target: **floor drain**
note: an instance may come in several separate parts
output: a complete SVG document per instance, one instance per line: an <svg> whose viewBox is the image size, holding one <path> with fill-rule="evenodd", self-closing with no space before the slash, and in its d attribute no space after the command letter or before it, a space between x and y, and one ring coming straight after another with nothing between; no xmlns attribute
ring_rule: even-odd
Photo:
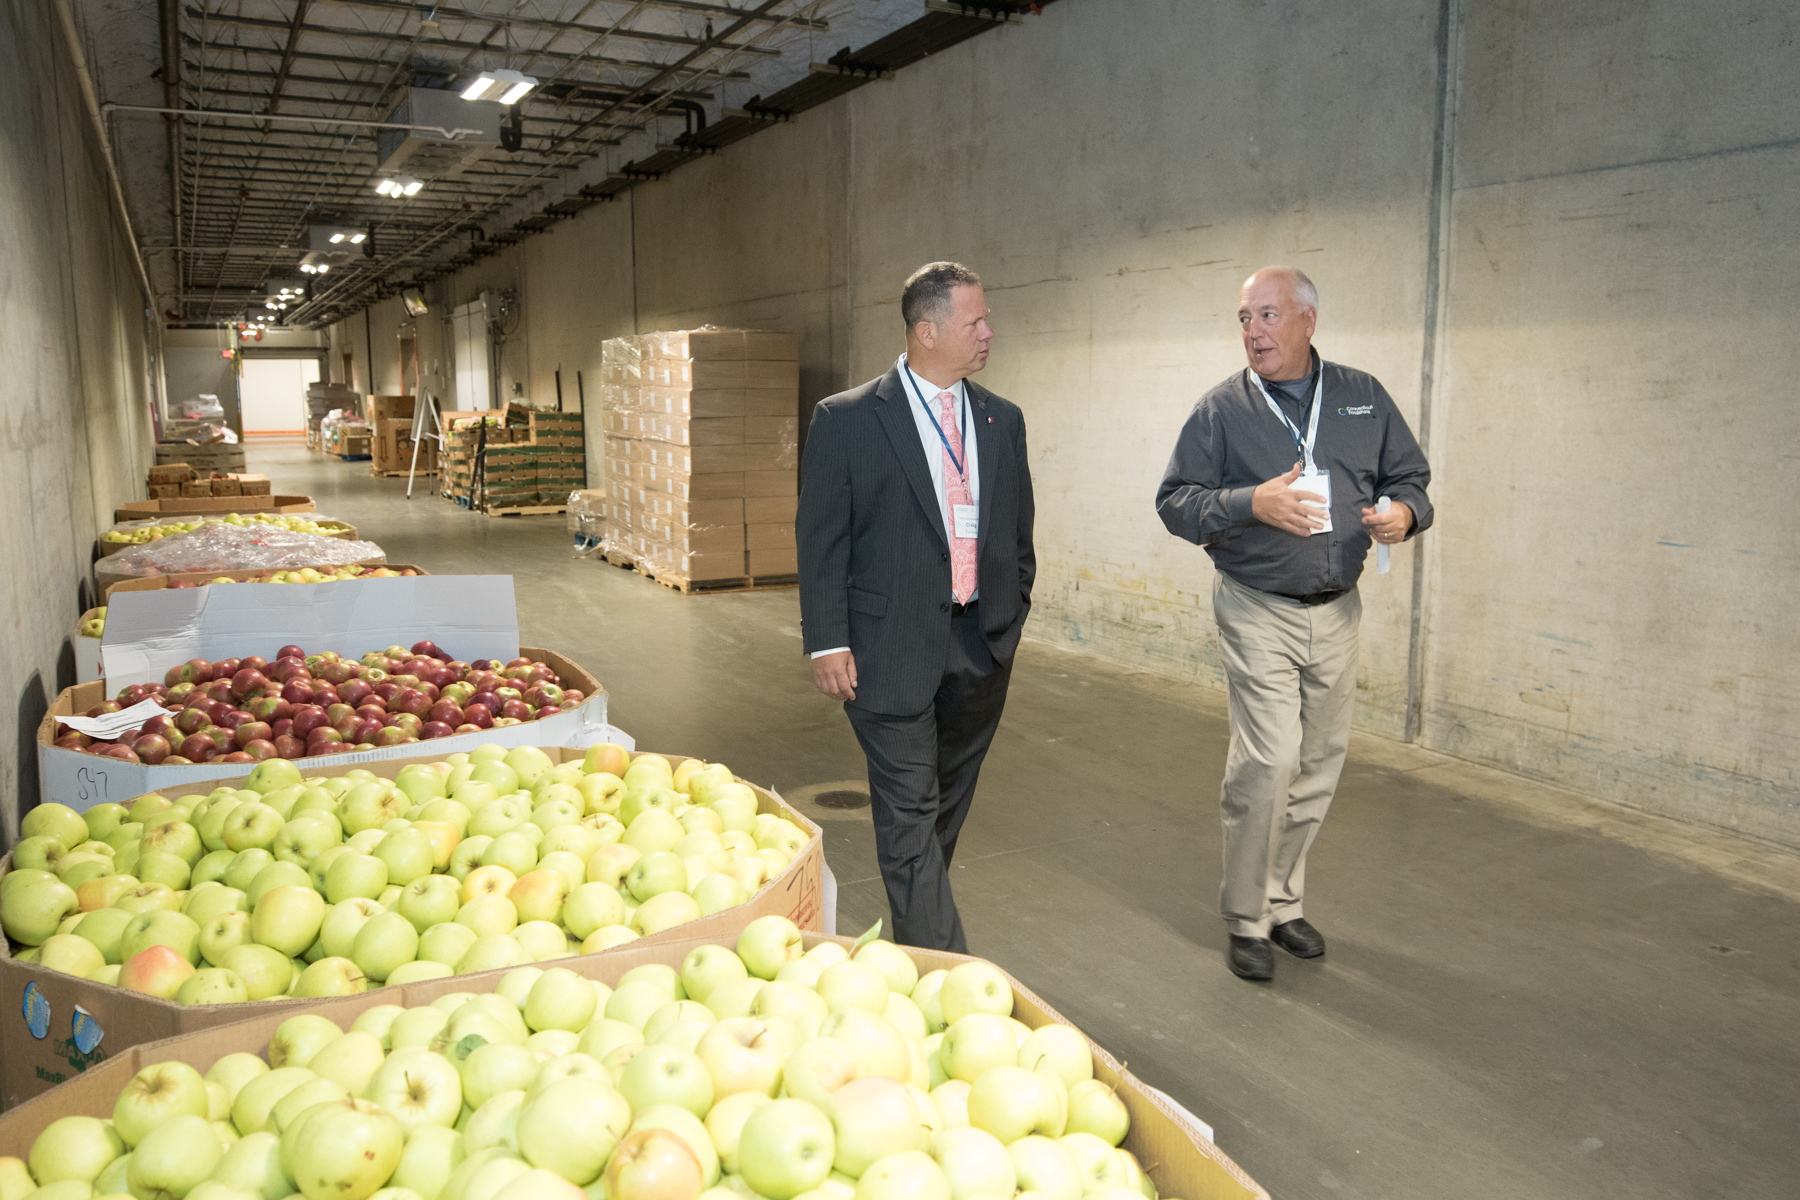
<svg viewBox="0 0 1800 1200"><path fill-rule="evenodd" d="M870 797L864 793L848 790L835 790L822 793L813 798L813 803L824 808L843 810L865 808L870 805Z"/></svg>

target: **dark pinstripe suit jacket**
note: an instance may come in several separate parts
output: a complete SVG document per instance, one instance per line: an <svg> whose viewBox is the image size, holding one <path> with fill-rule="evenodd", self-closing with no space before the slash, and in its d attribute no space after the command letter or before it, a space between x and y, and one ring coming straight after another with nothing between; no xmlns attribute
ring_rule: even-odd
<svg viewBox="0 0 1800 1200"><path fill-rule="evenodd" d="M950 628L951 570L940 496L934 491L924 449L897 367L883 377L821 401L815 408L803 457L796 529L805 652L849 645L860 677L855 705L877 712L904 716L928 709L942 675ZM978 552L979 617L995 660L1010 663L1028 612L1035 567L1032 539L1034 506L1023 416L1017 406L970 381L966 381L978 453L980 529Z"/></svg>

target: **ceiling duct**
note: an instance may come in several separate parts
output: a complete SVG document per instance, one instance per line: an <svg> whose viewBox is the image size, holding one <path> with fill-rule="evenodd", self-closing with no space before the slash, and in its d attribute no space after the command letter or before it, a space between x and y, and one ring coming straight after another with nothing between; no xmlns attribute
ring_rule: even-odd
<svg viewBox="0 0 1800 1200"><path fill-rule="evenodd" d="M434 128L386 129L377 132L378 173L402 172L421 179L453 179L481 160L486 152L499 148L501 110L496 106L465 101L453 90L408 88L385 120L391 123ZM456 137L446 136L444 130L456 132Z"/></svg>

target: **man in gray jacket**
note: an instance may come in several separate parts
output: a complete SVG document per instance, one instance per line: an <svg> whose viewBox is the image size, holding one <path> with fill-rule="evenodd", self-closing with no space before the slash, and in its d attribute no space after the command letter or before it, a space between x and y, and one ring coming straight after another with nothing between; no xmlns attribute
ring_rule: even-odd
<svg viewBox="0 0 1800 1200"><path fill-rule="evenodd" d="M841 702L866 756L879 864L890 903L892 939L901 944L965 953L966 943L947 873L986 752L1002 716L1012 661L1029 608L1035 565L1032 539L1034 506L1023 416L1018 407L968 378L985 367L993 335L979 278L965 266L941 261L923 266L906 281L901 302L907 349L883 375L817 404L805 446L796 529L804 643L818 688Z"/></svg>
<svg viewBox="0 0 1800 1200"><path fill-rule="evenodd" d="M1262 981L1273 977L1272 941L1300 958L1324 954L1324 938L1303 916L1305 857L1332 800L1348 746L1354 696L1361 601L1355 588L1371 543L1397 544L1430 526L1429 465L1401 414L1379 381L1362 371L1321 360L1311 346L1319 308L1315 285L1296 268L1271 266L1254 273L1241 288L1238 316L1249 366L1204 394L1183 427L1157 494L1157 510L1169 532L1204 547L1215 564L1214 611L1228 684L1231 737L1221 799L1224 860L1220 907L1229 932L1228 966L1240 977Z"/></svg>

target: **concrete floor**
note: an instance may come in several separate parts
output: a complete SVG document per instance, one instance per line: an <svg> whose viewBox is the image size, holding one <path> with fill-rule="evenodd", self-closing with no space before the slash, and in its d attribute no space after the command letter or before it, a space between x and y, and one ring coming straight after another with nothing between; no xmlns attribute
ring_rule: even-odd
<svg viewBox="0 0 1800 1200"><path fill-rule="evenodd" d="M1308 914L1331 941L1325 959L1307 963L1279 954L1273 984L1247 985L1225 971L1216 908L1218 829L1215 804L1227 737L1221 696L1027 641L953 872L972 949L1010 970L1148 1080L1216 1126L1218 1143L1277 1197L1741 1198L1799 1196L1800 862L1791 856L1584 801L1492 771L1368 737L1356 740L1331 817L1310 858ZM590 666L608 685L612 720L645 748L703 755L796 799L825 826L827 857L840 885L839 930L855 933L886 913L865 810L848 816L807 805L806 797L862 776L863 762L841 710L809 686L794 590L688 598L608 565L571 559L562 517L491 519L458 510L425 489L408 503L400 480L371 480L363 463L323 462L289 447L253 447L250 464L385 546L389 558L440 573L512 573L523 635Z"/></svg>

